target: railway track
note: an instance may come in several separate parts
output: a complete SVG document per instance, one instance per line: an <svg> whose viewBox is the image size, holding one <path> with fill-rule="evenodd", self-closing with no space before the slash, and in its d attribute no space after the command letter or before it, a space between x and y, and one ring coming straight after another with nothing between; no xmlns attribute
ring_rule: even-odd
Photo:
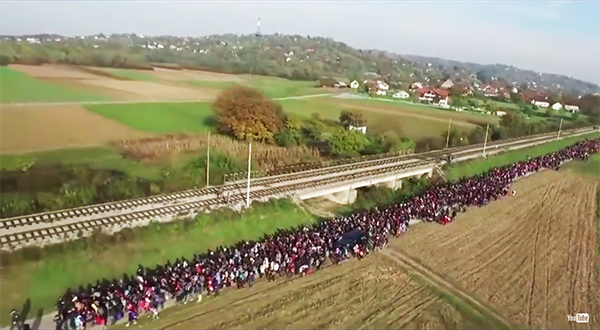
<svg viewBox="0 0 600 330"><path fill-rule="evenodd" d="M138 222L142 224L148 223L152 220L169 221L177 217L188 216L207 210L223 206L223 200L217 197L218 187L212 187L141 199L131 200L27 216L0 220L0 248L5 249L12 249L44 241L53 242L80 237L98 229L117 231ZM438 162L440 156L451 154L464 158L481 153L482 144L417 154L392 157L333 167L252 180L252 184L255 188L249 196L254 201L258 201L291 196L304 190L330 186L368 177L375 177L427 165ZM545 134L523 139L511 139L488 144L490 153L527 144L547 142L554 139L556 135ZM244 207L245 199L245 190L230 195L228 206ZM579 130L563 131L563 137L591 132L592 130ZM231 191L236 192L236 182L225 186ZM203 200L191 201L185 200L202 195ZM16 227L23 230L12 233ZM38 227L27 231L25 227ZM128 211L112 214L124 209Z"/></svg>
<svg viewBox="0 0 600 330"><path fill-rule="evenodd" d="M114 213L126 210L150 210L155 208L159 205L164 206L187 201L191 202L195 199L210 199L216 197L221 187L208 187L200 189L192 189L174 193L114 202L93 205L69 209L4 219L0 219L0 230L21 226L32 225L44 222L52 222L79 218L83 220L95 217L105 213ZM413 159L426 159L433 160L446 154L461 154L477 148L482 148L483 144L459 147L416 154L396 156L383 159L368 160L356 163L311 170L296 173L279 175L270 177L251 180L251 186L271 186L289 181L304 180L325 175L334 175L345 172L349 172L371 167L388 165L393 163L407 161ZM489 149L496 146L504 147L529 141L546 139L555 134L540 134L526 139L520 138L503 140L488 144ZM241 180L221 186L227 191L236 191ZM567 136L580 130L564 131L563 136Z"/></svg>
<svg viewBox="0 0 600 330"><path fill-rule="evenodd" d="M58 238L71 239L83 236L95 230L100 229L110 231L111 229L120 230L135 222L149 223L154 220L162 221L158 218L164 217L163 221L169 221L173 218L184 216L190 216L201 212L209 208L216 208L220 206L240 206L244 204L246 196L243 192L229 198L228 205L222 205L223 199L215 198L205 201L173 206L167 206L148 211L139 211L117 216L112 216L62 225L53 226L10 234L0 236L0 242L3 248L9 248L43 240L50 240ZM346 184L350 181L354 181L366 178L374 178L396 172L400 172L407 169L428 166L432 166L431 162L423 161L396 165L355 173L351 175L334 177L322 180L290 184L251 192L250 197L253 201L265 201L272 198L279 198L288 197L303 191L320 187L326 187L338 184Z"/></svg>

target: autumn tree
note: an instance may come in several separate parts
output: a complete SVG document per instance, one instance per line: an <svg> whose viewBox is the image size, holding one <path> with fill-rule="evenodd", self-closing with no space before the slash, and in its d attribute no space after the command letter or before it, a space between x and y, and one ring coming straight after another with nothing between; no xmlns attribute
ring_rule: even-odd
<svg viewBox="0 0 600 330"><path fill-rule="evenodd" d="M346 127L352 126L357 127L361 127L366 125L366 120L363 115L362 112L358 111L343 111L340 113L340 117L339 119L341 124Z"/></svg>
<svg viewBox="0 0 600 330"><path fill-rule="evenodd" d="M272 142L275 136L280 130L285 117L281 106L263 95L255 89L241 86L234 86L234 87L224 91L219 95L213 105L219 129L223 133L234 136L238 139L247 141Z"/></svg>

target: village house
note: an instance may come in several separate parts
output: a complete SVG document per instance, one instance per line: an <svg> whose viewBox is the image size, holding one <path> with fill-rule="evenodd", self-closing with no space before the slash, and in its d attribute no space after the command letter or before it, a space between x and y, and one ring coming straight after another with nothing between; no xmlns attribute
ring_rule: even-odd
<svg viewBox="0 0 600 330"><path fill-rule="evenodd" d="M449 102L448 101L448 91L441 89L434 89L429 87L425 87L418 90L419 96L419 100L443 106L447 106Z"/></svg>
<svg viewBox="0 0 600 330"><path fill-rule="evenodd" d="M451 79L447 79L440 87L443 89L449 89L453 87L454 85L453 81Z"/></svg>
<svg viewBox="0 0 600 330"><path fill-rule="evenodd" d="M462 95L466 97L467 96L472 96L474 91L472 87L469 86L465 87L462 91Z"/></svg>
<svg viewBox="0 0 600 330"><path fill-rule="evenodd" d="M383 96L387 95L387 92L385 90L377 89L375 93L375 94L379 96Z"/></svg>
<svg viewBox="0 0 600 330"><path fill-rule="evenodd" d="M532 98L531 103L532 104L538 107L545 108L549 107L550 105L547 99L547 97L541 96L536 96Z"/></svg>
<svg viewBox="0 0 600 330"><path fill-rule="evenodd" d="M351 82L350 87L353 89L357 89L360 85L358 81L355 80Z"/></svg>
<svg viewBox="0 0 600 330"><path fill-rule="evenodd" d="M502 116L506 115L507 114L506 111L496 111L496 115L501 117Z"/></svg>
<svg viewBox="0 0 600 330"><path fill-rule="evenodd" d="M567 105L565 104L564 106L565 110L572 112L572 113L579 112L579 107L576 105Z"/></svg>
<svg viewBox="0 0 600 330"><path fill-rule="evenodd" d="M487 85L482 88L482 92L483 91L485 97L493 97L498 96L498 89L494 87L491 85Z"/></svg>
<svg viewBox="0 0 600 330"><path fill-rule="evenodd" d="M389 85L386 83L382 81L379 80L375 83L377 83L377 88L382 91L386 91L389 90Z"/></svg>
<svg viewBox="0 0 600 330"><path fill-rule="evenodd" d="M552 109L557 110L558 110L562 109L562 104L558 102L557 102L552 105Z"/></svg>
<svg viewBox="0 0 600 330"><path fill-rule="evenodd" d="M393 94L392 97L397 98L406 99L410 97L410 94L408 92L404 91L400 91Z"/></svg>

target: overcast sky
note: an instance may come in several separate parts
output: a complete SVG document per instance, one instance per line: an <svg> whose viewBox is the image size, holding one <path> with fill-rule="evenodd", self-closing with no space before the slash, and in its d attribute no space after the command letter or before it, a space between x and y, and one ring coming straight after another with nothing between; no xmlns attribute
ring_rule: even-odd
<svg viewBox="0 0 600 330"><path fill-rule="evenodd" d="M594 1L438 1L330 1L326 2L306 1L186 1L10 1L0 0L0 34L17 34L54 33L71 36L92 34L133 32L148 35L199 36L224 33L251 33L255 31L257 17L261 17L263 34L280 33L330 37L358 48L379 49L405 54L431 56L485 64L501 63L548 73L557 73L600 84L600 1Z"/></svg>

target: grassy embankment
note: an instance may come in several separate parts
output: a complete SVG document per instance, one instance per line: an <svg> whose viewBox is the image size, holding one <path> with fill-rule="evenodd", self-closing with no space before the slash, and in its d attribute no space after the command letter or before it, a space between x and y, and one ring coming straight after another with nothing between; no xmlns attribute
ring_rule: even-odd
<svg viewBox="0 0 600 330"><path fill-rule="evenodd" d="M88 166L93 169L108 169L122 171L129 175L146 179L155 179L159 177L160 168L159 164L144 164L140 162L122 157L116 149L108 146L106 147L82 148L64 149L16 155L3 155L0 159L0 170L17 170L21 169L27 164L35 164L42 167L46 165L60 164L68 166L75 165L83 165Z"/></svg>
<svg viewBox="0 0 600 330"><path fill-rule="evenodd" d="M7 317L11 308L19 308L27 299L31 299L32 311L36 312L41 308L46 313L53 311L53 303L67 288L82 285L102 279L121 278L124 273L130 274L136 271L138 264L149 266L163 263L184 256L188 257L222 245L230 245L242 240L258 239L266 233L273 233L276 229L289 228L317 221L316 217L306 213L289 202L283 200L254 206L252 210L241 215L227 211L198 216L193 220L181 221L165 224L156 224L141 228L128 229L110 237L101 235L73 242L61 244L46 249L34 248L21 250L11 255L3 254L1 259L3 264L0 273L3 289L0 293L0 325L4 326L8 324Z"/></svg>
<svg viewBox="0 0 600 330"><path fill-rule="evenodd" d="M106 101L110 100L108 97L80 90L76 88L63 86L38 79L17 71L4 67L0 67L0 96L0 102L4 103L17 102L53 102L76 101Z"/></svg>
<svg viewBox="0 0 600 330"><path fill-rule="evenodd" d="M582 136L574 137L548 143L531 148L527 148L505 152L497 155L491 156L487 159L479 159L455 164L450 166L446 173L447 180L456 180L462 177L474 176L482 173L494 167L498 167L510 164L519 161L527 159L527 157L535 157L550 153L561 149L578 141L588 138L596 138L600 137L600 133L593 133Z"/></svg>

